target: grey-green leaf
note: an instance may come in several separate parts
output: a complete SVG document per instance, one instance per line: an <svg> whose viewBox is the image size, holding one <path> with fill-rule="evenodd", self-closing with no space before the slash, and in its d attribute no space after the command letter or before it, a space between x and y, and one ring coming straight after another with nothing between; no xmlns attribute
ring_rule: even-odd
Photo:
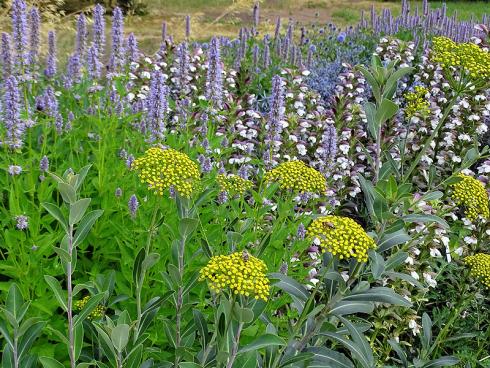
<svg viewBox="0 0 490 368"><path fill-rule="evenodd" d="M66 294L62 289L57 279L49 275L44 275L44 278L54 293L55 297L59 304L66 313L67 309L67 305L66 302L67 298Z"/></svg>
<svg viewBox="0 0 490 368"><path fill-rule="evenodd" d="M250 343L239 349L238 354L261 349L265 347L276 346L283 346L287 343L283 339L276 335L272 334L263 334Z"/></svg>
<svg viewBox="0 0 490 368"><path fill-rule="evenodd" d="M91 200L91 198L84 198L77 201L70 205L69 218L69 224L72 225L76 224L81 220L90 204Z"/></svg>
<svg viewBox="0 0 490 368"><path fill-rule="evenodd" d="M129 334L130 326L126 324L120 324L122 325L118 325L112 330L111 335L111 339L113 343L114 347L118 352L122 352L125 348L129 340Z"/></svg>

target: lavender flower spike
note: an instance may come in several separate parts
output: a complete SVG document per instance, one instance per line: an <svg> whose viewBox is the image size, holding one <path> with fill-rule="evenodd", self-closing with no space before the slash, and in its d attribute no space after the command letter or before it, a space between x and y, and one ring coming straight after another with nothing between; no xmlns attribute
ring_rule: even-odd
<svg viewBox="0 0 490 368"><path fill-rule="evenodd" d="M40 38L40 17L38 9L34 7L30 10L29 17L30 35L29 42L29 46L28 65L32 72L32 70L36 64L38 59L39 48Z"/></svg>
<svg viewBox="0 0 490 368"><path fill-rule="evenodd" d="M28 217L24 215L20 215L15 217L16 223L16 228L19 230L26 230L28 227Z"/></svg>
<svg viewBox="0 0 490 368"><path fill-rule="evenodd" d="M165 80L161 71L157 70L152 74L147 110L147 127L150 132L152 141L159 140L164 137L165 129L165 119L168 108L168 100L167 102L168 89L165 84Z"/></svg>
<svg viewBox="0 0 490 368"><path fill-rule="evenodd" d="M128 202L128 208L130 212L132 218L133 220L136 216L137 211L139 206L139 203L137 198L136 195L133 194L130 198Z"/></svg>
<svg viewBox="0 0 490 368"><path fill-rule="evenodd" d="M285 109L284 104L284 95L283 80L279 75L275 75L272 80L272 93L270 106L270 110L266 127L267 131L267 136L266 143L268 143L269 149L270 161L272 161L273 152L278 150L281 144L281 135L283 128L283 122Z"/></svg>
<svg viewBox="0 0 490 368"><path fill-rule="evenodd" d="M15 77L11 76L6 80L3 106L3 119L6 130L6 135L7 141L3 143L8 144L11 149L16 149L21 148L23 144L23 140L22 140L25 128L25 124L20 118L20 100L18 84Z"/></svg>
<svg viewBox="0 0 490 368"><path fill-rule="evenodd" d="M87 37L88 32L87 31L86 19L83 13L78 16L77 20L77 24L76 47L76 51L80 59L83 59L85 55L85 52Z"/></svg>
<svg viewBox="0 0 490 368"><path fill-rule="evenodd" d="M126 45L127 58L128 62L132 63L133 62L138 62L140 57L140 53L138 47L138 43L134 33L130 33L127 39Z"/></svg>
<svg viewBox="0 0 490 368"><path fill-rule="evenodd" d="M190 39L191 25L190 21L190 17L188 14L185 19L185 36L188 41Z"/></svg>
<svg viewBox="0 0 490 368"><path fill-rule="evenodd" d="M208 65L206 85L206 98L210 101L212 101L217 108L220 109L222 105L222 90L223 86L222 65L220 57L220 47L218 38L214 37L213 36L210 46L208 54Z"/></svg>
<svg viewBox="0 0 490 368"><path fill-rule="evenodd" d="M12 59L11 46L10 35L7 33L2 33L1 40L1 59L3 70L2 68L3 78L5 79L12 74L12 66L13 62Z"/></svg>
<svg viewBox="0 0 490 368"><path fill-rule="evenodd" d="M23 71L24 66L25 66L27 46L27 8L26 3L22 0L13 0L12 5L12 13L11 17L12 21L12 31L14 48L16 52L16 64L20 71Z"/></svg>
<svg viewBox="0 0 490 368"><path fill-rule="evenodd" d="M88 74L91 79L96 80L100 78L101 74L101 66L102 66L98 56L99 53L97 47L93 44L89 49L87 55L87 68Z"/></svg>
<svg viewBox="0 0 490 368"><path fill-rule="evenodd" d="M10 165L8 169L8 171L9 175L14 176L20 175L22 172L23 171L21 166L15 165Z"/></svg>
<svg viewBox="0 0 490 368"><path fill-rule="evenodd" d="M55 31L49 31L48 34L48 54L46 62L46 68L44 72L45 76L48 78L53 78L56 74L57 67L56 52L56 38Z"/></svg>
<svg viewBox="0 0 490 368"><path fill-rule="evenodd" d="M43 156L41 160L40 161L40 171L43 172L47 172L49 169L49 160L47 156Z"/></svg>
<svg viewBox="0 0 490 368"><path fill-rule="evenodd" d="M93 44L97 53L97 57L98 59L103 55L105 46L105 23L104 14L105 12L104 7L98 4L94 7L93 16Z"/></svg>
<svg viewBox="0 0 490 368"><path fill-rule="evenodd" d="M122 12L120 8L116 7L113 12L112 29L112 45L111 66L112 70L116 70L124 65L124 35L123 26L124 21Z"/></svg>

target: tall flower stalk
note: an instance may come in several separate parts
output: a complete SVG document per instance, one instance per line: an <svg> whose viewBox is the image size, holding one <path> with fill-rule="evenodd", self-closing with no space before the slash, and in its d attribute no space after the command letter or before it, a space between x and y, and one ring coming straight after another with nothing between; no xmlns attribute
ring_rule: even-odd
<svg viewBox="0 0 490 368"><path fill-rule="evenodd" d="M222 71L222 65L220 57L220 47L218 38L214 37L211 41L209 50L208 55L208 65L206 85L206 98L213 103L216 108L220 109L222 106L223 80Z"/></svg>

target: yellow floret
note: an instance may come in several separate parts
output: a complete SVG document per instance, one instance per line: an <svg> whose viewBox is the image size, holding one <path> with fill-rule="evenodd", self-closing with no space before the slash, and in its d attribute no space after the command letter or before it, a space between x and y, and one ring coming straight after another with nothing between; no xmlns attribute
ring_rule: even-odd
<svg viewBox="0 0 490 368"><path fill-rule="evenodd" d="M90 319L95 319L103 317L103 316L105 312L105 307L101 305L97 305L88 316L87 318ZM83 309L90 299L90 296L86 296L80 300L76 301L74 304L75 310L79 310L80 311Z"/></svg>
<svg viewBox="0 0 490 368"><path fill-rule="evenodd" d="M466 265L467 265L471 268L470 275L480 280L486 288L490 288L490 254L479 253L472 256L466 257L464 261Z"/></svg>
<svg viewBox="0 0 490 368"><path fill-rule="evenodd" d="M167 189L172 189L179 193L182 197L190 197L194 188L198 183L200 177L200 173L197 165L185 154L172 149L164 149L157 147L153 147L146 151L144 155L134 161L131 168L139 171L139 176L142 183L146 183L151 190L160 195Z"/></svg>
<svg viewBox="0 0 490 368"><path fill-rule="evenodd" d="M463 179L453 185L453 192L451 197L457 205L461 205L465 207L465 215L470 221L474 221L480 216L485 219L490 218L490 213L488 201L488 195L483 184L478 180L470 176L462 174L456 176Z"/></svg>
<svg viewBox="0 0 490 368"><path fill-rule="evenodd" d="M253 183L249 180L244 179L237 175L227 175L221 174L217 176L218 183L221 189L221 191L225 192L229 194L242 194L253 187Z"/></svg>
<svg viewBox="0 0 490 368"><path fill-rule="evenodd" d="M207 280L211 290L217 293L224 289L228 288L232 293L247 296L253 295L256 299L260 299L267 301L269 294L269 280L266 275L267 271L267 267L263 261L250 255L245 251L243 252L236 252L229 255L221 255L212 257L206 266L201 269L199 280L202 281Z"/></svg>
<svg viewBox="0 0 490 368"><path fill-rule="evenodd" d="M405 116L409 119L416 115L420 115L424 116L430 114L429 103L425 97L429 92L425 87L420 86L416 86L413 92L406 93L404 97L407 102L405 109Z"/></svg>
<svg viewBox="0 0 490 368"><path fill-rule="evenodd" d="M319 245L322 252L328 252L340 259L345 259L354 258L359 262L366 262L368 258L368 250L376 247L374 240L368 236L362 227L353 220L346 217L329 215L315 219L310 225L307 230L307 237Z"/></svg>
<svg viewBox="0 0 490 368"><path fill-rule="evenodd" d="M265 174L264 179L267 182L271 182L275 181L279 183L281 189L287 189L301 193L315 193L320 194L325 192L327 188L325 177L318 171L308 166L302 161L295 160L286 162L279 165Z"/></svg>

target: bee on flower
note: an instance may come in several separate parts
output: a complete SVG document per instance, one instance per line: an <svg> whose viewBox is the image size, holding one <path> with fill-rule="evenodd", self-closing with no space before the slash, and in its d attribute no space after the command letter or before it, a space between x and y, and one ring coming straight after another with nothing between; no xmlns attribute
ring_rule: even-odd
<svg viewBox="0 0 490 368"><path fill-rule="evenodd" d="M321 249L322 253L328 252L340 259L347 259L354 258L359 262L366 262L368 258L367 250L376 248L374 240L368 236L362 227L353 220L346 217L329 215L315 219L310 225L307 230L307 237L313 241Z"/></svg>

